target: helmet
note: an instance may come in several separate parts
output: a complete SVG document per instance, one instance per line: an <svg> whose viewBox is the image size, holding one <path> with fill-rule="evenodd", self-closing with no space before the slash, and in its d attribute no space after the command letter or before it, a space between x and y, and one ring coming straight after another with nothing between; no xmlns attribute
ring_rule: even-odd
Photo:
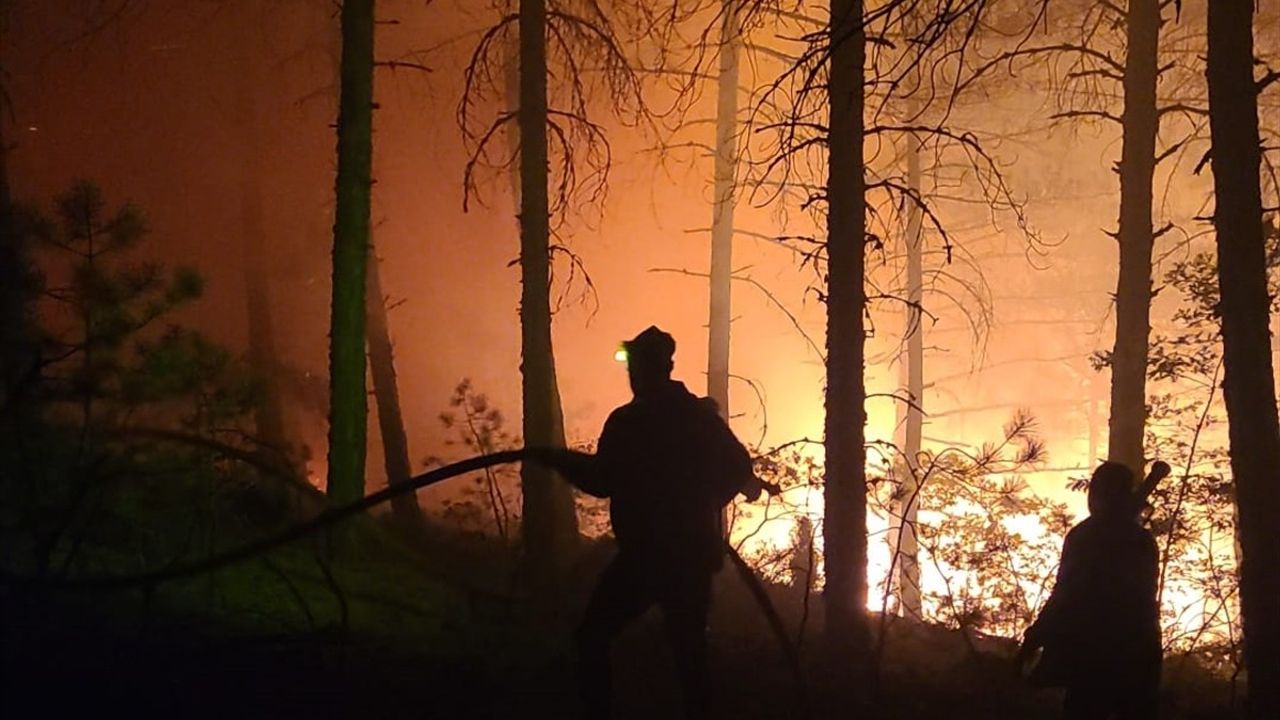
<svg viewBox="0 0 1280 720"><path fill-rule="evenodd" d="M624 359L629 363L639 363L647 365L670 365L675 351L675 342L673 337L655 326L650 326L632 339L622 343L619 359Z"/></svg>

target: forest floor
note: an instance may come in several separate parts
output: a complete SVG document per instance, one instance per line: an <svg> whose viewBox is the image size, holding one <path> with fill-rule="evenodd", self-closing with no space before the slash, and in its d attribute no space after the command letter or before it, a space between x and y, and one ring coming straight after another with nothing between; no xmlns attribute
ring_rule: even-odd
<svg viewBox="0 0 1280 720"><path fill-rule="evenodd" d="M3 619L0 717L335 718L499 718L576 716L569 637L591 581L607 557L607 547L596 546L575 566L567 599L556 613L535 613L513 593L515 558L493 543L455 535L405 537L369 521L358 526L348 547L330 564L319 563L314 547L304 542L209 576L167 584L147 593L137 589L105 594L0 591ZM815 631L821 616L817 596L806 620L802 592L778 586L771 590L789 628L808 627L802 649L809 718L958 719L1058 718L1058 695L1025 687L1012 670L1013 643L915 623L891 622L879 682L855 705L848 687L823 667ZM806 718L801 691L755 603L730 567L718 578L711 630L717 718ZM680 716L671 658L658 619L650 614L628 631L615 646L616 698L618 718L676 718ZM1213 720L1237 717L1227 710L1229 684L1197 672L1179 672L1166 689L1166 718Z"/></svg>

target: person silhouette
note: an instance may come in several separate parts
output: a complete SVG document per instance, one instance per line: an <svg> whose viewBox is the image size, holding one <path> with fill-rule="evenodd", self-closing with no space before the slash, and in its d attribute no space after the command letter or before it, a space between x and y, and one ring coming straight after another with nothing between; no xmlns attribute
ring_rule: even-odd
<svg viewBox="0 0 1280 720"><path fill-rule="evenodd" d="M591 595L576 634L579 688L586 718L609 718L612 698L611 644L625 627L655 604L660 608L678 671L686 716L691 720L706 717L710 702L706 629L712 577L723 564L722 512L726 505L740 492L755 500L763 487L754 474L752 460L709 399L695 396L681 382L671 379L675 340L653 325L622 345L617 358L625 362L634 399L613 411L605 423L594 455L563 451L546 451L541 457L585 493L610 500L610 516L618 554L603 572Z"/></svg>
<svg viewBox="0 0 1280 720"><path fill-rule="evenodd" d="M1089 517L1074 527L1065 538L1056 584L1040 615L1026 631L1020 657L1023 661L1042 649L1040 660L1031 673L1030 681L1039 686L1065 688L1064 711L1068 720L1154 720L1157 716L1162 653L1157 594L1159 552L1152 534L1138 523L1134 473L1125 465L1110 461L1102 463L1093 473L1088 490Z"/></svg>

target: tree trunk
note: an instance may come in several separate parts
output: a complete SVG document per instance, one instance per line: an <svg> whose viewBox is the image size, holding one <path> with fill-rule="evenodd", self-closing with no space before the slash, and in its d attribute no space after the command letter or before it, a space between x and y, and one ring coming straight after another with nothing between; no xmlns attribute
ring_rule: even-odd
<svg viewBox="0 0 1280 720"><path fill-rule="evenodd" d="M4 89L0 85L0 412L11 410L11 404L38 371L41 348L33 324L35 296L38 285L35 268L27 239L19 235L9 176L9 153L11 149L5 130L10 111Z"/></svg>
<svg viewBox="0 0 1280 720"><path fill-rule="evenodd" d="M380 267L377 257L370 258L367 270L366 304L366 329L369 361L388 486L406 484L412 477L408 442L401 410L394 360L393 344L390 336L385 296L381 286ZM418 525L423 518L416 494L408 493L395 496L390 503L396 519L410 527Z"/></svg>
<svg viewBox="0 0 1280 720"><path fill-rule="evenodd" d="M830 46L829 99L830 105L828 203L827 373L825 399L825 485L824 489L825 631L831 646L855 662L865 658L868 639L866 611L867 593L867 563L864 376L865 240L866 233L863 137L865 35L862 0L833 0L828 35Z"/></svg>
<svg viewBox="0 0 1280 720"><path fill-rule="evenodd" d="M13 208L8 173L8 155L9 149L4 131L8 109L3 101L4 95L0 91L0 409L6 408L23 372L25 349L26 304L23 291L25 263L13 222Z"/></svg>
<svg viewBox="0 0 1280 720"><path fill-rule="evenodd" d="M263 190L264 154L269 144L264 136L267 129L261 118L258 81L250 51L255 55L266 49L264 43L248 43L239 66L240 77L236 79L236 106L242 152L240 167L241 175L238 183L248 332L248 362L253 372L263 384L263 395L254 412L255 430L259 441L279 454L287 453L287 440L282 402L277 388L279 360L270 299L265 202ZM251 36L264 31L252 27L248 32ZM249 19L261 21L262 15L255 12Z"/></svg>
<svg viewBox="0 0 1280 720"><path fill-rule="evenodd" d="M714 199L711 237L709 333L707 395L718 404L721 415L727 420L729 416L729 371L731 304L731 283L737 159L737 124L740 39L736 0L723 0L718 82L714 178Z"/></svg>
<svg viewBox="0 0 1280 720"><path fill-rule="evenodd" d="M1158 125L1156 98L1158 45L1161 20L1160 0L1130 0L1127 17L1127 52L1124 81L1123 144L1119 169L1121 195L1118 232L1119 266L1116 295L1116 331L1111 368L1112 377L1108 443L1108 459L1126 464L1141 478L1144 468L1145 390L1152 290L1151 263L1154 238L1152 219L1155 150Z"/></svg>
<svg viewBox="0 0 1280 720"><path fill-rule="evenodd" d="M333 284L330 348L330 415L327 493L337 503L347 503L363 496L367 430L365 331L365 284L370 232L369 228L372 173L372 137L375 0L345 0L341 9L342 50L338 128L338 158L333 255Z"/></svg>
<svg viewBox="0 0 1280 720"><path fill-rule="evenodd" d="M907 350L906 354L907 394L911 402L905 406L904 436L901 448L905 464L901 494L901 528L897 550L898 583L900 603L904 617L922 619L918 540L917 536L919 481L921 471L919 460L922 444L923 404L923 315L921 311L923 299L923 242L922 229L923 213L918 203L908 199L908 216L906 240L907 260ZM908 188L922 198L921 142L914 134L908 140Z"/></svg>
<svg viewBox="0 0 1280 720"><path fill-rule="evenodd" d="M519 24L520 50L520 105L519 109L521 193L520 201L522 293L520 311L522 336L523 432L526 445L533 447L563 444L563 430L556 383L551 331L547 119L546 0L521 0ZM522 535L530 577L539 592L548 596L556 591L565 560L576 536L576 514L569 486L543 466L526 462L521 469L523 496Z"/></svg>
<svg viewBox="0 0 1280 720"><path fill-rule="evenodd" d="M523 196L522 188L523 176L520 159L520 127L518 123L514 126L508 123L507 128L508 141L515 161L511 165L509 175L514 203L517 209L522 208ZM520 90L521 86L519 44L518 40L510 46L507 61L506 84L508 107L519 108L521 101ZM566 445L561 401L558 389L558 381L554 366L554 353L552 353L551 389L554 418L552 430L552 445L562 447ZM573 508L573 488L563 483L563 490L566 496L557 501L557 506L565 509L567 497L567 507ZM568 532L571 537L577 537L577 519L576 510L569 513L567 521L570 525ZM521 223L517 217L516 230L520 233ZM548 294L551 289L548 283Z"/></svg>
<svg viewBox="0 0 1280 720"><path fill-rule="evenodd" d="M1250 709L1256 718L1280 718L1280 532L1280 438L1269 332L1270 308L1266 270L1260 183L1261 148L1259 135L1257 89L1253 76L1252 0L1214 0L1208 7L1208 77L1213 168L1216 205L1215 213L1224 363L1223 391L1229 419L1230 456L1238 509L1240 548L1240 595Z"/></svg>
<svg viewBox="0 0 1280 720"><path fill-rule="evenodd" d="M1087 387L1087 391L1090 393L1087 405L1088 437L1088 444L1086 466L1091 466L1099 460L1100 434L1100 421L1099 402L1091 382Z"/></svg>

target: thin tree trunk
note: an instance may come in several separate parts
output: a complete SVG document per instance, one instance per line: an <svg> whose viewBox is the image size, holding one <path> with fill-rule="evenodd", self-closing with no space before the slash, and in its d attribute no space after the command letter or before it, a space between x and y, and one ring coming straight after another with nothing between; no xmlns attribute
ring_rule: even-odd
<svg viewBox="0 0 1280 720"><path fill-rule="evenodd" d="M1256 718L1280 718L1280 532L1280 439L1271 351L1270 308L1266 270L1260 182L1261 145L1259 135L1257 90L1253 76L1252 0L1213 0L1208 9L1208 77L1215 199L1215 214L1224 359L1223 392L1229 420L1230 455L1238 508L1240 548L1240 595L1250 710Z"/></svg>
<svg viewBox="0 0 1280 720"><path fill-rule="evenodd" d="M906 469L902 485L901 531L897 556L899 595L903 616L922 619L918 539L917 535L919 480L921 470L919 460L922 447L923 405L923 316L921 311L923 299L923 242L922 229L923 213L918 203L908 200L908 216L906 242L907 258L907 341L906 366L908 378L907 391L910 403L905 406L905 424L902 448ZM917 197L922 197L921 141L913 134L908 141L908 189L914 191Z"/></svg>
<svg viewBox="0 0 1280 720"><path fill-rule="evenodd" d="M514 204L518 213L523 204L521 150L521 128L519 123L513 125L508 122L506 131L508 143L514 160L509 167L509 176ZM518 38L515 42L508 45L506 63L506 88L508 107L517 108L521 106L520 44ZM578 530L573 488L565 483L557 481L552 483L552 492L558 495L553 501L553 506L558 508L565 517L561 520L569 525L565 532L571 539L576 538ZM551 446L562 447L566 445L561 399L558 389L558 377L554 368L554 351L551 356L551 386L553 421L551 433ZM521 233L522 223L517 215L516 232Z"/></svg>
<svg viewBox="0 0 1280 720"><path fill-rule="evenodd" d="M563 425L559 406L551 334L547 119L546 0L521 0L519 24L520 50L520 105L519 109L521 193L520 198L522 296L520 312L522 334L523 430L526 446L549 446L563 443ZM531 578L542 594L554 593L576 534L576 517L572 495L566 483L540 464L525 463L521 469L523 500L522 536Z"/></svg>
<svg viewBox="0 0 1280 720"><path fill-rule="evenodd" d="M13 223L13 208L8 172L8 157L9 149L4 131L6 122L3 116L8 111L3 102L4 93L0 93L0 409L7 407L12 393L17 388L24 356L26 313L23 285L23 256Z"/></svg>
<svg viewBox="0 0 1280 720"><path fill-rule="evenodd" d="M35 270L26 241L18 233L9 174L9 153L11 149L5 131L10 111L4 93L4 88L0 86L0 412L11 409L10 404L38 369L40 349L31 318L34 298L33 275Z"/></svg>
<svg viewBox="0 0 1280 720"><path fill-rule="evenodd" d="M731 307L731 283L737 159L737 124L740 39L736 0L723 0L718 82L714 178L714 200L711 236L709 334L707 395L717 403L722 417L729 418L729 371Z"/></svg>
<svg viewBox="0 0 1280 720"><path fill-rule="evenodd" d="M344 503L363 497L367 431L367 415L365 351L365 285L370 232L369 228L372 173L372 136L375 0L344 0L341 13L342 37L341 82L338 127L338 159L333 256L333 287L330 346L330 415L327 493L335 502Z"/></svg>
<svg viewBox="0 0 1280 720"><path fill-rule="evenodd" d="M3 85L4 78L0 75L0 409L7 408L12 394L24 372L21 367L25 362L26 301L22 289L25 263L13 222L12 192L8 170L9 142L5 131L10 111L7 92ZM0 34L8 33L7 3L0 2Z"/></svg>
<svg viewBox="0 0 1280 720"><path fill-rule="evenodd" d="M826 635L832 646L855 663L865 658L869 640L866 613L867 591L867 563L864 376L865 240L866 229L863 137L865 35L862 0L833 0L828 37L830 44L829 100L830 106L828 200L827 374L825 400L825 486L824 535L826 582L824 591Z"/></svg>
<svg viewBox="0 0 1280 720"><path fill-rule="evenodd" d="M1093 388L1089 386L1089 455L1085 465L1092 465L1100 459L1098 456L1098 448L1101 444L1098 440L1098 427L1101 423L1100 416L1098 412L1098 398L1093 395Z"/></svg>
<svg viewBox="0 0 1280 720"><path fill-rule="evenodd" d="M1158 45L1161 20L1160 0L1130 0L1127 17L1127 53L1124 82L1123 145L1119 170L1121 195L1118 232L1119 266L1116 295L1116 330L1111 369L1112 375L1108 446L1108 458L1128 466L1141 478L1144 466L1145 393L1152 289L1151 265L1154 237L1152 217L1155 150L1158 122L1156 99Z"/></svg>
<svg viewBox="0 0 1280 720"><path fill-rule="evenodd" d="M248 332L248 361L254 373L263 383L263 395L254 412L255 430L259 441L279 453L287 452L287 440L282 402L277 387L278 353L270 297L265 202L263 189L264 157L268 143L265 138L266 126L261 117L257 76L254 72L250 51L246 48L239 66L241 77L236 79L236 102L242 152L240 167L241 175L238 183ZM247 43L247 47L257 51L265 49L265 43ZM252 27L248 32L252 35L266 31ZM250 18L261 21L261 15L256 13Z"/></svg>
<svg viewBox="0 0 1280 720"><path fill-rule="evenodd" d="M394 360L393 344L390 336L385 295L381 283L379 262L375 256L370 258L367 270L366 305L366 329L369 361L388 486L406 484L412 477L408 442L401 410ZM423 518L415 493L408 493L395 496L391 502L393 512L399 521L411 527L421 522Z"/></svg>

